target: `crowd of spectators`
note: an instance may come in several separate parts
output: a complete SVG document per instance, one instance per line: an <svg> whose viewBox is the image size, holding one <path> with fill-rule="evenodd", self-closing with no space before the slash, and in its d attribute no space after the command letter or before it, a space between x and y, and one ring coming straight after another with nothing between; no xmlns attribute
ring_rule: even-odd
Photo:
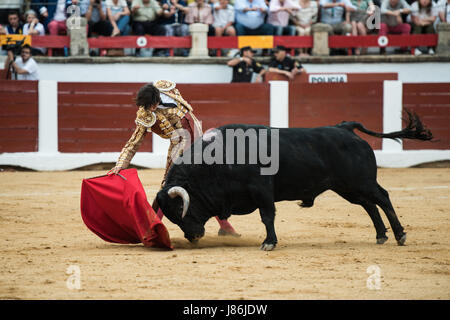
<svg viewBox="0 0 450 320"><path fill-rule="evenodd" d="M185 36L189 34L189 23L203 23L209 25L208 36L263 35L310 35L313 24L320 22L329 25L329 34L352 35L381 34L419 34L434 33L436 25L439 21L448 22L450 17L450 0L29 0L6 0L7 6L0 4L0 34L8 34L59 35L66 34L66 20L73 14L85 17L88 21L88 36L109 36L114 37L128 35ZM380 29L369 28L367 21L377 13L381 13ZM45 49L34 49L34 54L45 54ZM433 48L426 48L428 54L434 54ZM355 54L364 53L363 49L356 49ZM307 49L302 49L299 54L308 54ZM181 55L187 55L187 50L179 50ZM425 51L417 49L415 54L420 54Z"/></svg>

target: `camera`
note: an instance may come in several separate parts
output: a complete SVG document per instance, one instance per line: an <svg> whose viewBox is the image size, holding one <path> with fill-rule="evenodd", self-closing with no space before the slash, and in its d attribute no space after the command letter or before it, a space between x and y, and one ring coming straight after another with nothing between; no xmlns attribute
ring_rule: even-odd
<svg viewBox="0 0 450 320"><path fill-rule="evenodd" d="M19 41L12 40L11 38L7 38L6 43L6 44L2 46L2 49L8 51L12 51L14 55L15 56L20 55L20 52L23 45L25 41L25 38Z"/></svg>

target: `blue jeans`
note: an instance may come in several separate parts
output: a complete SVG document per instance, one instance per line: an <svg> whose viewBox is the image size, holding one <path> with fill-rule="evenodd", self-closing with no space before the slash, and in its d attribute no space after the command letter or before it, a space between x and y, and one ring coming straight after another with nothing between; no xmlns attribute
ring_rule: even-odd
<svg viewBox="0 0 450 320"><path fill-rule="evenodd" d="M127 15L123 16L121 16L118 21L116 21L117 26L119 29L121 33L121 35L128 35L130 32L130 24L129 26L130 17Z"/></svg>
<svg viewBox="0 0 450 320"><path fill-rule="evenodd" d="M235 26L236 32L238 36L243 35L273 35L274 33L274 28L275 27L270 24L265 23L255 29L250 29L239 23L236 23Z"/></svg>
<svg viewBox="0 0 450 320"><path fill-rule="evenodd" d="M274 28L274 35L279 36L285 35L294 36L296 35L296 28L293 26L289 25L284 27L282 26L273 26Z"/></svg>

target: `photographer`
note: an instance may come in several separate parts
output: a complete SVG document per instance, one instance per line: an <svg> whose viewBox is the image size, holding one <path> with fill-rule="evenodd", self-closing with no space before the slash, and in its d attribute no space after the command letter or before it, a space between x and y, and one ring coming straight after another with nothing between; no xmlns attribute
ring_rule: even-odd
<svg viewBox="0 0 450 320"><path fill-rule="evenodd" d="M25 45L21 47L20 56L15 59L14 54L14 50L8 50L7 58L5 61L5 69L8 70L11 68L16 77L12 77L13 80L39 80L38 67L36 61L32 58L31 49L30 45Z"/></svg>

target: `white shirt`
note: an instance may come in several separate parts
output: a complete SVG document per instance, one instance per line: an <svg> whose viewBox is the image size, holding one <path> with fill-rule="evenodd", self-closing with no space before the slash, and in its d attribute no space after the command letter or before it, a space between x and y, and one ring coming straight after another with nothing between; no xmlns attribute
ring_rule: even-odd
<svg viewBox="0 0 450 320"><path fill-rule="evenodd" d="M45 31L44 27L41 23L37 23L34 27L35 30L39 32L37 33L42 36L45 35ZM23 26L23 33L24 35L28 35L29 33L30 25L31 24L27 23Z"/></svg>
<svg viewBox="0 0 450 320"><path fill-rule="evenodd" d="M26 74L17 74L17 80L39 80L38 68L37 64L33 58L29 58L26 63L23 63L22 58L23 57L17 57L15 61L15 62L19 68L28 71L28 73Z"/></svg>
<svg viewBox="0 0 450 320"><path fill-rule="evenodd" d="M424 19L435 16L439 16L438 15L437 7L433 1L431 1L432 6L431 7L431 11L429 15L426 11L426 9L419 10L418 0L411 5L411 14L412 16L416 16L420 19Z"/></svg>
<svg viewBox="0 0 450 320"><path fill-rule="evenodd" d="M235 19L234 7L228 4L226 9L222 9L216 10L215 8L220 6L220 5L219 1L213 5L213 13L214 21L213 26L216 27L224 27L227 23L232 22L234 23Z"/></svg>
<svg viewBox="0 0 450 320"><path fill-rule="evenodd" d="M63 21L66 20L66 11L65 13L66 7L66 0L58 0L56 7L55 14L54 12L53 20L59 21Z"/></svg>

